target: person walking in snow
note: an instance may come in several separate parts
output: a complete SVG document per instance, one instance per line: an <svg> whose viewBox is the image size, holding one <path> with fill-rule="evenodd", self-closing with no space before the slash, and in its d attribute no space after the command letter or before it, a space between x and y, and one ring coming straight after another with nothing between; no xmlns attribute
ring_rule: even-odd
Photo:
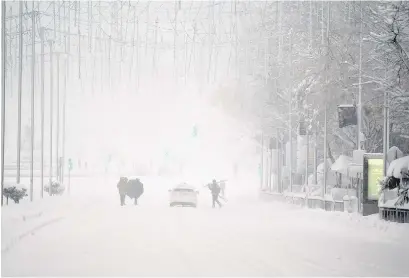
<svg viewBox="0 0 409 278"><path fill-rule="evenodd" d="M120 179L117 185L118 191L120 196L120 200L121 206L125 205L125 199L127 192L127 188L128 178L124 177L120 177Z"/></svg>
<svg viewBox="0 0 409 278"><path fill-rule="evenodd" d="M211 192L212 196L212 207L215 208L215 204L217 203L221 209L222 205L218 199L219 195L221 190L219 185L218 184L214 178L212 182L212 183L208 185L209 188Z"/></svg>

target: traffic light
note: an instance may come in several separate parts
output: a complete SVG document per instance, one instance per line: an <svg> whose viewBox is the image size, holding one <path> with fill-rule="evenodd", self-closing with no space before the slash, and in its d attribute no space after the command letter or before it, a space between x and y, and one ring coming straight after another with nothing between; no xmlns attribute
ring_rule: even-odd
<svg viewBox="0 0 409 278"><path fill-rule="evenodd" d="M72 159L70 157L68 160L68 167L70 171L73 169Z"/></svg>
<svg viewBox="0 0 409 278"><path fill-rule="evenodd" d="M192 135L193 137L197 137L198 133L198 130L197 125L194 125Z"/></svg>
<svg viewBox="0 0 409 278"><path fill-rule="evenodd" d="M341 128L352 125L357 125L357 110L355 105L339 105L338 108L338 112L339 128Z"/></svg>

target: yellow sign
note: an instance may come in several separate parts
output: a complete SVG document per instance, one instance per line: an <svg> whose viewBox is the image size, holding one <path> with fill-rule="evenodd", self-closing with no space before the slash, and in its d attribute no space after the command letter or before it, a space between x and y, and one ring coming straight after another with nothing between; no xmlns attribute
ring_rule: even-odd
<svg viewBox="0 0 409 278"><path fill-rule="evenodd" d="M368 158L368 200L378 200L379 196L380 185L379 183L383 178L383 159L377 158Z"/></svg>

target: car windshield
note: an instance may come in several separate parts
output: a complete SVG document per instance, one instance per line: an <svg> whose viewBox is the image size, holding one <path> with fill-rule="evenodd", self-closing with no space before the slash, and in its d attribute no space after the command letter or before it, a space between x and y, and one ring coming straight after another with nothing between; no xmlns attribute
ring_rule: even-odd
<svg viewBox="0 0 409 278"><path fill-rule="evenodd" d="M176 188L172 191L177 192L194 192L194 190L193 189L183 188Z"/></svg>

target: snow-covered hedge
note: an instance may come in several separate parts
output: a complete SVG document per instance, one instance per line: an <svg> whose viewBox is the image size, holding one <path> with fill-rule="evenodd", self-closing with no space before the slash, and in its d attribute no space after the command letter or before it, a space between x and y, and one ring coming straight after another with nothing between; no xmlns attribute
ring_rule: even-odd
<svg viewBox="0 0 409 278"><path fill-rule="evenodd" d="M6 204L8 204L8 200L11 199L17 204L22 199L26 196L27 196L27 187L21 184L4 184L3 190L3 194L6 199Z"/></svg>
<svg viewBox="0 0 409 278"><path fill-rule="evenodd" d="M56 195L62 195L65 190L64 184L63 186L59 181L52 181L51 188L51 196ZM44 187L44 191L49 192L50 192L50 188L49 184L45 186Z"/></svg>
<svg viewBox="0 0 409 278"><path fill-rule="evenodd" d="M379 206L382 207L386 206L390 207L392 202L394 207L409 207L409 156L405 156L397 159L393 161L388 168L387 172L387 176L380 182L381 186L381 192L379 202ZM387 193L391 191L397 191L397 196L393 196L396 198L390 198Z"/></svg>

